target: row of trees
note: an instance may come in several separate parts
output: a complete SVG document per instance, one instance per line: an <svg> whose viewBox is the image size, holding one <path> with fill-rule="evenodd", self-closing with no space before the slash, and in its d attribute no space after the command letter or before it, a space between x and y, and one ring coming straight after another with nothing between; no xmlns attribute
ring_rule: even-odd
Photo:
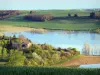
<svg viewBox="0 0 100 75"><path fill-rule="evenodd" d="M28 20L37 21L48 21L52 19L54 17L50 14L43 15L35 14L28 14L30 15L26 15L25 14L24 19Z"/></svg>
<svg viewBox="0 0 100 75"><path fill-rule="evenodd" d="M35 11L30 11L29 15L25 15L24 18L24 19L34 21L48 21L53 19L56 18L56 19L60 17L51 16L53 15L52 14L48 14L44 15L36 14ZM100 18L100 13L91 12L89 16L86 17L95 18ZM79 17L78 14L74 14L74 16L72 16L69 12L68 17L74 18L72 17ZM85 16L84 15L84 17L85 17Z"/></svg>
<svg viewBox="0 0 100 75"><path fill-rule="evenodd" d="M100 47L99 47L95 45L91 46L87 43L85 43L83 49L82 50L82 54L89 55L100 55Z"/></svg>
<svg viewBox="0 0 100 75"><path fill-rule="evenodd" d="M75 13L73 17L78 17L77 13L76 15ZM71 14L69 12L68 17L71 17Z"/></svg>
<svg viewBox="0 0 100 75"><path fill-rule="evenodd" d="M99 13L91 12L89 16L91 18L100 18L100 13L98 12ZM78 17L78 14L74 14L73 18L74 17ZM69 12L68 17L72 17L70 13Z"/></svg>
<svg viewBox="0 0 100 75"><path fill-rule="evenodd" d="M0 19L4 19L14 15L18 15L20 12L17 10L5 10L7 11L1 10L0 13Z"/></svg>

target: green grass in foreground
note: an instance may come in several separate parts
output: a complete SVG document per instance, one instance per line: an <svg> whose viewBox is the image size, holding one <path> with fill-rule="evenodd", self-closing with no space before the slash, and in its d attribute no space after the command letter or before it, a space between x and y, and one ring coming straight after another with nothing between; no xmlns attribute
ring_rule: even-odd
<svg viewBox="0 0 100 75"><path fill-rule="evenodd" d="M100 75L100 69L89 69L75 68L64 68L50 67L14 67L4 66L0 66L0 75Z"/></svg>

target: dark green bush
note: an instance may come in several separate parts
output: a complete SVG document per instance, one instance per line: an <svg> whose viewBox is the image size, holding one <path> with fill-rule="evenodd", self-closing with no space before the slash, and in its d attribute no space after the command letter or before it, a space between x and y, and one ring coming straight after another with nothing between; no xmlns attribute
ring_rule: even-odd
<svg viewBox="0 0 100 75"><path fill-rule="evenodd" d="M5 66L1 66L0 69L0 75L100 75L100 69L89 69L75 68L64 68L50 67L13 67Z"/></svg>

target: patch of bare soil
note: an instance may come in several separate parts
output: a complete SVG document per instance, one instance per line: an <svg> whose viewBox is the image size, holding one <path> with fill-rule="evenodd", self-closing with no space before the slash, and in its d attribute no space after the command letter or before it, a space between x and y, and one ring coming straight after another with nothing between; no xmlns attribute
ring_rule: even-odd
<svg viewBox="0 0 100 75"><path fill-rule="evenodd" d="M78 58L76 58L64 63L59 65L60 66L75 66L87 64L99 64L100 62L100 56L88 56L82 55Z"/></svg>

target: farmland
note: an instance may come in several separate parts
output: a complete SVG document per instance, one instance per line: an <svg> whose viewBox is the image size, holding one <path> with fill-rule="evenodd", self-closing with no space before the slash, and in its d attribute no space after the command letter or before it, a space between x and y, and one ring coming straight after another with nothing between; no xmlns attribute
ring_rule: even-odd
<svg viewBox="0 0 100 75"><path fill-rule="evenodd" d="M100 20L98 19L93 19L89 18L89 19L80 18L76 18L62 19L55 19L50 21L40 22L36 22L28 21L24 19L24 15L26 15L30 13L30 11L20 11L21 13L20 15L14 16L11 17L3 20L0 20L0 25L9 25L18 26L22 26L35 28L39 28L54 29L69 30L94 30L98 28L100 28ZM67 17L69 12L71 15L71 16L75 16L73 15L76 14L79 16L89 16L92 11L80 10L74 10L76 11L72 10L37 10L33 13L40 14L51 14L56 17Z"/></svg>

